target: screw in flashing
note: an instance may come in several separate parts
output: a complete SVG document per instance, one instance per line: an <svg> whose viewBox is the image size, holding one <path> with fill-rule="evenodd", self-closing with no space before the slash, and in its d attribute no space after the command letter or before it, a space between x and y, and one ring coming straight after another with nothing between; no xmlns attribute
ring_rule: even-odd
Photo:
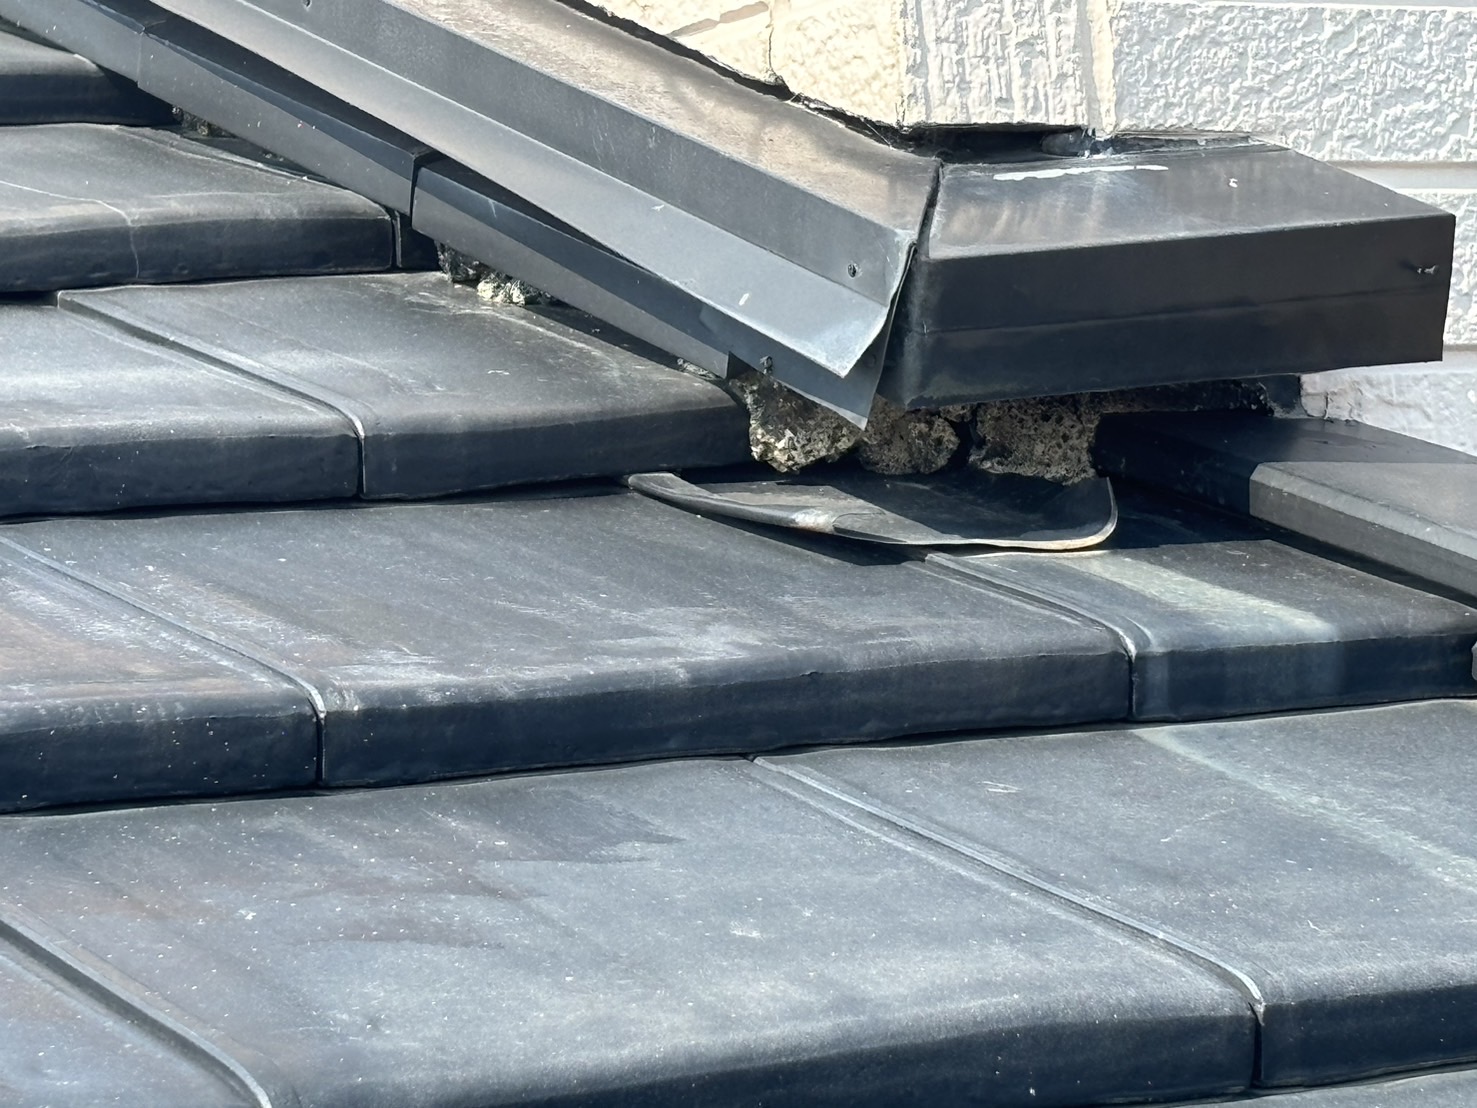
<svg viewBox="0 0 1477 1108"><path fill-rule="evenodd" d="M773 358L766 355L760 359L759 368L766 373L772 372L773 368Z"/></svg>
<svg viewBox="0 0 1477 1108"><path fill-rule="evenodd" d="M856 263L848 263L846 271L848 276L854 278L858 276L859 272L859 268Z"/></svg>

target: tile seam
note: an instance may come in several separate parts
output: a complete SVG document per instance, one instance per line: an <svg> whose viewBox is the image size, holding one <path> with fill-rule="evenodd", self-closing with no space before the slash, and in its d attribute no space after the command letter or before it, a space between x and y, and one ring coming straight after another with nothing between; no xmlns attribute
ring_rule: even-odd
<svg viewBox="0 0 1477 1108"><path fill-rule="evenodd" d="M1260 1058L1266 1001L1254 979L1223 957L1169 931L1093 902L1045 879L1006 856L971 846L879 804L869 803L820 775L792 769L763 754L750 760L757 768L786 778L810 790L858 810L1048 896L1094 918L1104 920L1125 931L1201 966L1242 994L1256 1022L1256 1055Z"/></svg>
<svg viewBox="0 0 1477 1108"><path fill-rule="evenodd" d="M67 950L64 941L17 905L4 904L0 906L0 937L24 956L73 984L86 997L134 1023L143 1025L177 1052L185 1054L247 1095L255 1108L293 1108L300 1103L295 1091L279 1073L269 1083L279 1092L275 1096L239 1058L214 1040L220 1033L195 1027L189 1018L151 1001L141 984L87 952L75 954Z"/></svg>
<svg viewBox="0 0 1477 1108"><path fill-rule="evenodd" d="M79 293L63 290L56 298L58 309L175 354L185 356L220 374L279 392L316 406L346 423L355 441L358 462L355 495L363 497L366 487L367 429L350 399L330 389L319 388L292 375L279 373L243 355L218 352L185 339L171 337L153 329L146 320L135 316L125 308L112 313L76 296L86 296L88 289Z"/></svg>
<svg viewBox="0 0 1477 1108"><path fill-rule="evenodd" d="M0 547L65 579L79 584L160 622L186 635L244 659L300 689L304 694L316 718L317 732L316 777L321 782L324 768L323 733L327 718L327 705L321 691L309 682L289 672L239 640L206 631L120 590L101 579L57 561L0 532Z"/></svg>

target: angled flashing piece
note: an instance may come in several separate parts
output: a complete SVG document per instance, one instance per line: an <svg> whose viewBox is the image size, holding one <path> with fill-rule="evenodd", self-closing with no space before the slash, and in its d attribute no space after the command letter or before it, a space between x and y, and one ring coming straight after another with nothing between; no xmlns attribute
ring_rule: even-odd
<svg viewBox="0 0 1477 1108"><path fill-rule="evenodd" d="M709 307L686 290L608 250L589 237L456 162L446 159L427 163L416 176L414 230L479 258L495 258L499 267L577 307L716 375L727 376L731 368L734 327L724 327ZM818 364L798 359L767 368L790 387L864 425L878 387L886 339L879 337L849 374L839 377ZM748 341L762 344L762 336L747 331Z"/></svg>
<svg viewBox="0 0 1477 1108"><path fill-rule="evenodd" d="M172 18L149 27L142 40L139 83L153 94L403 214L410 214L416 165L432 151L409 136L333 98L306 81L185 20Z"/></svg>
<svg viewBox="0 0 1477 1108"><path fill-rule="evenodd" d="M170 0L159 7L182 15L294 72L308 74L324 90L419 139L598 242L633 265L656 274L702 304L730 354L786 380L791 368L847 377L883 335L932 194L937 161L886 147L832 120L755 92L697 62L548 0L514 0L494 6L446 4L440 0L302 4L300 0Z"/></svg>

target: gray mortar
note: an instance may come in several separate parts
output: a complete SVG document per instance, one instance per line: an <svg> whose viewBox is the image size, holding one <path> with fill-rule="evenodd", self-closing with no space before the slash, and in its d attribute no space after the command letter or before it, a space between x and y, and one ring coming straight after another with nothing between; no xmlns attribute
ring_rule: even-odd
<svg viewBox="0 0 1477 1108"><path fill-rule="evenodd" d="M754 371L748 371L728 378L721 383L748 409L750 446L754 458L783 473L793 473L818 462L838 460L861 439L862 430L830 410Z"/></svg>
<svg viewBox="0 0 1477 1108"><path fill-rule="evenodd" d="M961 438L955 423L967 423L971 410L967 406L939 411L906 411L879 397L874 403L865 431L835 413L757 372L748 371L721 382L749 411L752 456L782 473L793 473L819 462L834 461L852 452L864 469L887 475L928 474L944 469L960 450Z"/></svg>
<svg viewBox="0 0 1477 1108"><path fill-rule="evenodd" d="M1026 474L1069 483L1097 475L1090 452L1098 424L1103 415L1140 411L1251 410L1266 412L1282 411L1275 393L1258 382L1227 381L984 403L975 408L973 426L976 445L969 455L969 466L985 472Z"/></svg>
<svg viewBox="0 0 1477 1108"><path fill-rule="evenodd" d="M1099 419L1110 413L1142 411L1246 410L1287 412L1274 385L1236 381L1161 387L954 406L936 410L906 411L879 397L874 404L866 431L760 373L749 371L721 382L749 411L752 456L782 473L793 473L815 464L853 455L864 468L885 475L929 474L943 469L961 455L961 441L971 442L966 464L983 472L1027 474L1070 483L1096 475L1090 452Z"/></svg>
<svg viewBox="0 0 1477 1108"><path fill-rule="evenodd" d="M543 304L560 304L557 299L541 290L451 247L438 243L437 252L440 268L454 283L474 287L480 299L491 304L525 306Z"/></svg>
<svg viewBox="0 0 1477 1108"><path fill-rule="evenodd" d="M961 439L955 423L966 424L972 411L967 405L939 410L905 410L879 397L874 402L866 430L856 449L857 461L867 470L889 476L936 473L946 467L959 452Z"/></svg>

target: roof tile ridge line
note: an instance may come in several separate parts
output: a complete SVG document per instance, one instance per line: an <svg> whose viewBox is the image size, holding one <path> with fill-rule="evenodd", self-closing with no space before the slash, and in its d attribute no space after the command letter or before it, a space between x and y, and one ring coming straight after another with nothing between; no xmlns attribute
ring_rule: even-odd
<svg viewBox="0 0 1477 1108"><path fill-rule="evenodd" d="M1248 974L1213 952L1158 927L1113 909L1091 903L1087 899L1051 882L1005 856L965 844L945 834L884 807L870 803L845 791L819 775L783 766L764 754L750 759L755 767L790 779L827 797L867 813L895 827L960 855L1094 917L1099 917L1134 935L1199 964L1243 993L1255 1018L1257 1031L1256 1055L1259 1060L1266 1002L1256 983Z"/></svg>
<svg viewBox="0 0 1477 1108"><path fill-rule="evenodd" d="M301 689L317 717L318 729L318 775L321 780L323 766L323 728L327 714L327 705L320 691L311 684L275 664L242 641L198 628L156 607L116 589L103 580L51 558L16 540L0 534L0 547L8 550L70 580L102 594L123 605L159 621L189 636L240 657Z"/></svg>
<svg viewBox="0 0 1477 1108"><path fill-rule="evenodd" d="M367 466L366 453L368 434L361 417L353 411L353 399L335 390L316 386L291 374L279 372L243 354L221 350L207 343L168 336L152 329L144 319L136 317L125 307L110 312L71 295L73 290L63 290L54 296L57 309L108 330L112 330L176 354L183 355L233 379L265 386L321 408L345 421L356 441L358 458L357 495L363 496L366 490ZM115 286L121 288L135 288L143 286ZM76 290L84 294L92 290Z"/></svg>
<svg viewBox="0 0 1477 1108"><path fill-rule="evenodd" d="M294 1087L267 1057L244 1049L216 1029L197 1027L191 1018L150 993L143 985L84 948L68 951L66 941L18 904L0 904L0 939L6 940L22 953L79 989L88 998L157 1036L178 1053L195 1056L196 1063L246 1093L255 1108L299 1108L301 1102ZM241 1053L249 1053L260 1068L269 1069L270 1090L219 1038Z"/></svg>

